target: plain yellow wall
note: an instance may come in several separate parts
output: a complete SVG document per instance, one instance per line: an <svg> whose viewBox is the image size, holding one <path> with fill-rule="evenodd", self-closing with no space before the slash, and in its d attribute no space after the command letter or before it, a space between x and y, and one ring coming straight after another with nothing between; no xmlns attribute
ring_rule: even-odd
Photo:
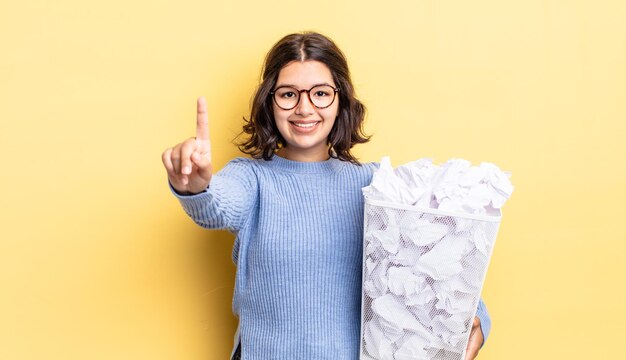
<svg viewBox="0 0 626 360"><path fill-rule="evenodd" d="M0 125L2 210L0 233L0 359L227 359L235 324L230 306L235 268L230 258L232 238L228 233L203 231L188 219L168 189L159 154L167 147L195 134L195 99L202 94L208 98L215 165L219 168L239 153L230 141L239 131L267 49L285 33L315 29L332 37L347 54L358 94L369 108L366 130L376 136L356 151L363 161L376 161L389 154L395 165L428 156L440 163L452 157L493 162L512 173L515 192L507 204L483 294L493 319L493 331L479 359L625 359L626 311L626 210L626 3L620 0L430 1L158 1L0 1Z"/></svg>

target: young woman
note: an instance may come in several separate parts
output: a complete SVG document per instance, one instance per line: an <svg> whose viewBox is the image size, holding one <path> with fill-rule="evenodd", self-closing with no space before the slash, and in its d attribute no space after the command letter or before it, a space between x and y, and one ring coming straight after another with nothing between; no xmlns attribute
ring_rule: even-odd
<svg viewBox="0 0 626 360"><path fill-rule="evenodd" d="M331 40L315 32L287 35L271 49L265 60L262 81L255 94L250 117L242 129L247 138L239 145L241 150L253 158L235 158L219 172L213 174L206 104L203 98L198 99L196 136L166 150L162 157L173 193L178 197L186 213L200 226L213 229L227 229L237 234L232 255L237 268L233 308L239 319L233 358L254 359L338 359L359 359L363 215L362 188L370 183L376 164L360 164L350 151L353 145L369 141L362 131L365 107L356 99L345 56ZM490 319L481 301L468 347L468 358L473 359L489 332Z"/></svg>

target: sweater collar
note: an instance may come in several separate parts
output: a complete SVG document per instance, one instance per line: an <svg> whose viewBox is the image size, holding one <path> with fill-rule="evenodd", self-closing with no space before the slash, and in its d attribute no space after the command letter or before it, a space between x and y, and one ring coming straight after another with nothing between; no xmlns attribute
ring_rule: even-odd
<svg viewBox="0 0 626 360"><path fill-rule="evenodd" d="M263 162L269 167L289 172L303 174L331 174L339 172L343 167L345 165L343 161L332 157L327 160L318 162L304 162L289 160L274 154L271 160Z"/></svg>

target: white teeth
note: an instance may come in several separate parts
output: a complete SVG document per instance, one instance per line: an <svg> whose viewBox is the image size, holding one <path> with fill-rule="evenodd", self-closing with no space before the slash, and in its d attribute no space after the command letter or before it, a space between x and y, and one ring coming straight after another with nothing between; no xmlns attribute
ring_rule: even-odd
<svg viewBox="0 0 626 360"><path fill-rule="evenodd" d="M296 122L292 123L296 126L303 128L309 128L314 126L318 123L317 122L309 123L294 123Z"/></svg>

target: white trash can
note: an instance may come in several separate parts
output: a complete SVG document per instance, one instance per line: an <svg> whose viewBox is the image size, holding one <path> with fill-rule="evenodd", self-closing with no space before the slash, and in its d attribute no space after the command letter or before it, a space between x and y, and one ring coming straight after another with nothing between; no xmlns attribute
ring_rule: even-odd
<svg viewBox="0 0 626 360"><path fill-rule="evenodd" d="M464 360L466 348L501 218L499 209L495 215L474 215L441 211L366 199L365 204L363 263L363 283L361 321L361 360L413 360L417 359Z"/></svg>

